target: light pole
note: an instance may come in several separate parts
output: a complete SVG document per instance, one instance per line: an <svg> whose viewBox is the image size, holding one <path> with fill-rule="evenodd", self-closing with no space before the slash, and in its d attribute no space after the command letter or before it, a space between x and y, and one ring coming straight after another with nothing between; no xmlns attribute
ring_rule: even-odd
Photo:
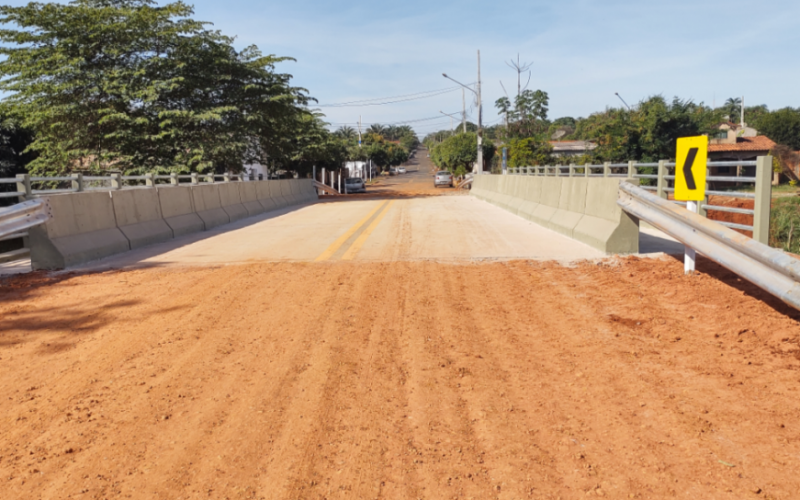
<svg viewBox="0 0 800 500"><path fill-rule="evenodd" d="M615 94L623 103L628 109L630 112L631 110L631 109L629 105L626 102L619 94L620 93L615 92Z"/></svg>
<svg viewBox="0 0 800 500"><path fill-rule="evenodd" d="M477 91L448 76L445 72L442 76L458 84L462 87L471 91L476 94L477 100L478 113L477 148L477 174L483 174L483 162L482 139L482 112L481 89L480 66L480 50L477 51L478 70Z"/></svg>

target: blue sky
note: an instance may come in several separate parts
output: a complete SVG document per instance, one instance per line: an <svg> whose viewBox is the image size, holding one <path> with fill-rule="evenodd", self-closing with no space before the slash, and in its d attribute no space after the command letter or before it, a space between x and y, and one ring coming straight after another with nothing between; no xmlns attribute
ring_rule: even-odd
<svg viewBox="0 0 800 500"><path fill-rule="evenodd" d="M511 93L515 92L515 73L503 63L516 55L533 63L530 88L546 90L550 96L550 118L585 115L621 104L613 93L618 92L631 104L656 93L719 105L728 97L745 95L746 104L767 104L771 109L800 106L800 1L784 0L702 2L683 0L566 0L426 1L382 2L357 0L341 1L188 0L195 5L195 19L210 21L225 34L237 36L236 46L255 44L266 53L296 57L297 63L283 63L279 69L295 75L295 84L305 87L323 104L407 94L451 87L442 71L465 83L476 80L476 50L481 49L485 124L499 120L493 102L503 95L500 79ZM461 91L456 91L431 98L384 106L324 108L328 121L335 125L356 122L361 114L365 123L390 123L434 117L440 112L461 112ZM449 118L414 123L421 134L450 126Z"/></svg>

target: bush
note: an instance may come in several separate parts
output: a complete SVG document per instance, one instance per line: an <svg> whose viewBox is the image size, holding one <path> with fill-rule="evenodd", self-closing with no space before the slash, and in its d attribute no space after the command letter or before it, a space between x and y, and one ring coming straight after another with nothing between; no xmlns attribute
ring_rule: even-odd
<svg viewBox="0 0 800 500"><path fill-rule="evenodd" d="M787 197L774 200L771 212L770 229L770 246L782 249L791 253L800 254L800 197Z"/></svg>

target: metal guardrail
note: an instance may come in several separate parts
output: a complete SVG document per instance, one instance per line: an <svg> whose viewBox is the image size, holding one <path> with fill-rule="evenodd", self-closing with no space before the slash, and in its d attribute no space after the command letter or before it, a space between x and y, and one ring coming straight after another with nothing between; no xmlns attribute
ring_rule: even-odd
<svg viewBox="0 0 800 500"><path fill-rule="evenodd" d="M795 308L800 310L800 261L784 253L734 231L727 227L682 208L637 186L627 183L621 183L619 190L618 205L628 213L650 224L701 254L735 273Z"/></svg>
<svg viewBox="0 0 800 500"><path fill-rule="evenodd" d="M313 183L314 187L326 193L326 194L335 195L340 195L340 194L336 188L329 186L326 185L314 179Z"/></svg>
<svg viewBox="0 0 800 500"><path fill-rule="evenodd" d="M45 223L52 217L49 203L43 199L37 199L23 202L9 207L0 208L0 239L4 240L25 236L24 231L37 225Z"/></svg>
<svg viewBox="0 0 800 500"><path fill-rule="evenodd" d="M461 189L468 185L472 184L474 179L474 177L470 177L465 179L459 183L456 187L456 189Z"/></svg>
<svg viewBox="0 0 800 500"><path fill-rule="evenodd" d="M716 222L730 228L753 232L754 238L764 244L768 243L769 227L769 215L771 207L772 156L763 156L754 161L730 161L708 162L708 169L723 167L756 167L756 177L707 175L706 199L699 203L701 216L707 216L708 210L731 213L753 216L753 224L749 225L723 221ZM655 180L655 186L641 186L643 189L653 191L661 198L668 199L670 193L674 192L674 176L675 163L663 160L656 163L640 163L633 161L625 163L613 163L607 162L601 165L568 165L540 166L509 168L507 173L514 175L552 176L575 177L614 177L636 179ZM707 196L754 199L754 209L739 208L710 204ZM755 184L755 192L708 190L710 182L718 183L747 184ZM656 169L656 174L639 172L643 169ZM672 201L679 205L683 203Z"/></svg>

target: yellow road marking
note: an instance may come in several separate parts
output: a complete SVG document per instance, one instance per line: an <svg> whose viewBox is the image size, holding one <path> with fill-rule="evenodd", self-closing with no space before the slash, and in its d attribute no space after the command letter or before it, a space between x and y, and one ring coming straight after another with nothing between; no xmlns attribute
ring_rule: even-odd
<svg viewBox="0 0 800 500"><path fill-rule="evenodd" d="M328 259L335 254L338 249L354 234L379 210L388 203L388 200L379 204L362 219L341 236L320 255L314 261L323 261Z"/></svg>
<svg viewBox="0 0 800 500"><path fill-rule="evenodd" d="M363 232L359 236L345 253L342 257L342 260L352 260L364 244L372 232L374 231L391 207L396 202L394 201L389 202L383 210Z"/></svg>

